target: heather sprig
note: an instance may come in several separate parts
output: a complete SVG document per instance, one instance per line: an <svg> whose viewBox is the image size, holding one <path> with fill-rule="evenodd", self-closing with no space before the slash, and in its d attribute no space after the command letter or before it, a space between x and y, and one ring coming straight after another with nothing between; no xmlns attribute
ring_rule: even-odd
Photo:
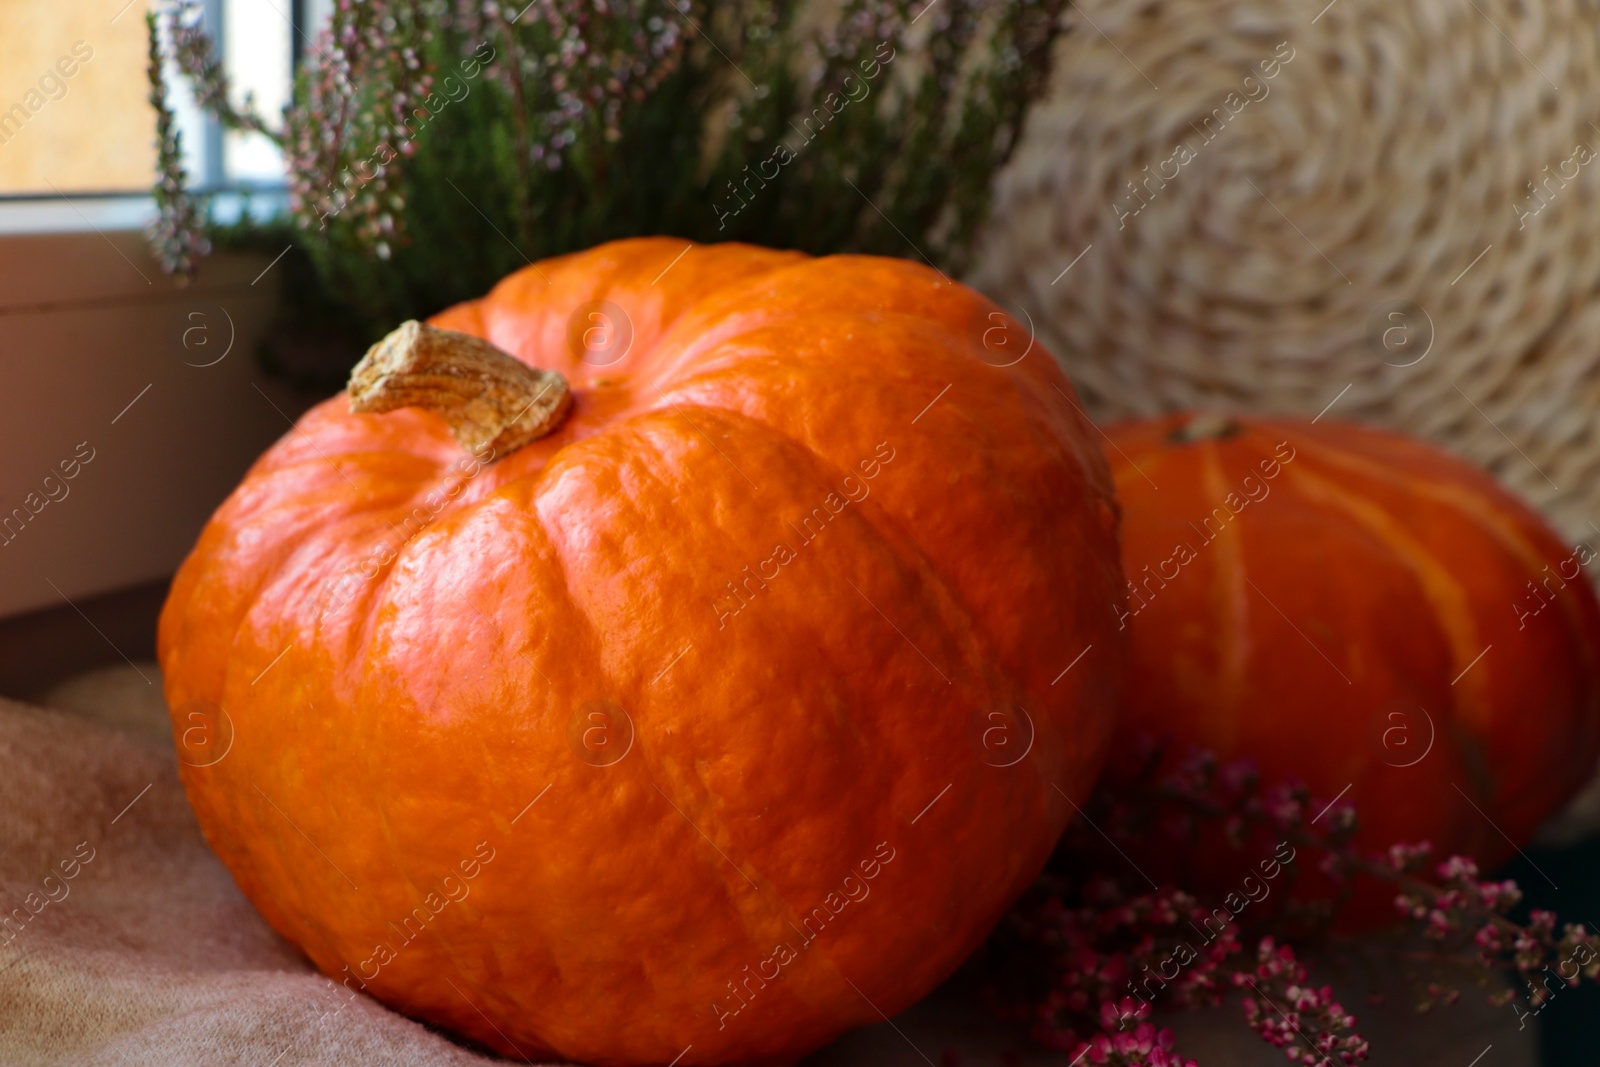
<svg viewBox="0 0 1600 1067"><path fill-rule="evenodd" d="M1294 781L1265 785L1249 760L1222 765L1210 753L1195 751L1169 768L1160 747L1147 745L1137 756L1138 783L1114 793L1101 788L1062 842L1060 869L1098 872L1074 879L1048 872L1014 909L991 943L990 956L1010 978L991 987L991 997L1004 1014L1027 1019L1038 1042L1094 1063L1177 1064L1172 1035L1146 1022L1154 1007L1186 1009L1216 1004L1238 995L1247 1025L1296 1064L1349 1065L1368 1059L1370 1048L1328 985L1315 983L1286 936L1307 931L1328 945L1327 926L1337 902L1318 913L1295 907L1205 910L1190 893L1164 883L1145 889L1120 853L1096 848L1102 830L1118 848L1158 836L1193 842L1209 831L1238 845L1267 838L1321 858L1317 867L1337 886L1371 878L1393 886L1396 912L1425 948L1396 950L1430 975L1414 1003L1419 1011L1458 1001L1461 991L1443 974L1466 964L1479 975L1491 1005L1511 1005L1520 1018L1535 1016L1555 993L1580 981L1600 979L1600 940L1584 926L1559 924L1554 913L1535 910L1524 924L1508 917L1523 896L1514 881L1482 879L1474 861L1456 855L1434 864L1429 843L1397 843L1379 853L1364 851L1353 842L1359 823L1352 803L1320 801ZM1505 986L1510 975L1527 993Z"/></svg>
<svg viewBox="0 0 1600 1067"><path fill-rule="evenodd" d="M301 230L327 232L332 222L343 223L345 237L364 245L379 260L388 260L400 231L405 203L398 179L402 162L416 152L415 133L442 105L433 99L434 66L423 58L437 31L418 6L380 0L358 3L341 0L329 24L312 44L312 59L300 82L304 105L288 109L284 142L287 151L292 214Z"/></svg>
<svg viewBox="0 0 1600 1067"><path fill-rule="evenodd" d="M192 275L200 259L210 252L210 244L202 227L203 213L188 189L180 135L173 112L168 104L165 74L157 18L154 12L147 12L146 21L149 44L147 73L149 101L156 112L157 181L152 194L158 211L147 232L152 249L165 270L184 280Z"/></svg>
<svg viewBox="0 0 1600 1067"><path fill-rule="evenodd" d="M282 132L273 129L255 110L253 97L247 93L241 104L235 105L227 77L212 41L202 27L203 9L200 0L172 0L166 10L166 24L172 55L178 69L191 82L197 103L205 110L216 117L225 128L260 133L277 142L281 142ZM153 42L157 39L157 30L152 26L149 36Z"/></svg>
<svg viewBox="0 0 1600 1067"><path fill-rule="evenodd" d="M1143 1065L1193 1064L1176 1055L1171 1031L1148 1024L1156 988L1164 1008L1183 1009L1220 1005L1229 994L1239 993L1246 1024L1295 1063L1349 1065L1368 1058L1368 1045L1354 1029L1356 1020L1334 998L1330 987L1313 985L1291 947L1266 936L1255 942L1255 962L1244 959L1239 926L1199 907L1193 896L1169 886L1131 895L1114 879L1094 875L1076 888L1051 877L1014 909L998 939L1007 971L1030 973L1032 994L1006 1000L990 992L1002 1014L1028 1022L1035 1041L1091 1063Z"/></svg>
<svg viewBox="0 0 1600 1067"><path fill-rule="evenodd" d="M1350 1065L1370 1058L1370 1045L1354 1029L1357 1020L1334 999L1330 985L1311 986L1306 969L1288 944L1276 944L1271 936L1262 938L1257 947L1255 969L1232 972L1233 985L1241 990L1245 1021L1265 1042L1283 1050L1290 1063Z"/></svg>
<svg viewBox="0 0 1600 1067"><path fill-rule="evenodd" d="M1185 1058L1173 1052L1174 1037L1170 1029L1156 1027L1147 1021L1150 1011L1149 1004L1133 1005L1130 1000L1114 1006L1108 1005L1102 1013L1101 1032L1078 1044L1072 1053L1074 1063L1082 1062L1113 1067L1200 1067L1195 1060ZM1126 1028L1131 1019L1133 1023L1131 1031Z"/></svg>

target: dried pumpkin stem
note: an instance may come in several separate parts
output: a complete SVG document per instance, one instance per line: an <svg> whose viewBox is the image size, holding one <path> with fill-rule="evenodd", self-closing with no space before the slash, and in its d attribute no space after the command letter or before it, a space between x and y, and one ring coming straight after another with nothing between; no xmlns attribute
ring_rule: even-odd
<svg viewBox="0 0 1600 1067"><path fill-rule="evenodd" d="M565 378L557 372L531 368L482 338L409 320L373 346L352 370L348 386L350 410L357 413L383 413L406 407L421 407L444 417L461 447L479 454L489 445L496 460L557 429L572 407L572 396Z"/></svg>

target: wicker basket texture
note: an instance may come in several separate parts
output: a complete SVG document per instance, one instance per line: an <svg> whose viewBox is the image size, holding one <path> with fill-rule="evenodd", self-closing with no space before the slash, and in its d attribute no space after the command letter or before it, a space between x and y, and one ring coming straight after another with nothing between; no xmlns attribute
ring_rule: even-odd
<svg viewBox="0 0 1600 1067"><path fill-rule="evenodd" d="M1486 467L1548 514L1568 538L1600 542L1600 138L1600 4L1570 0L1332 0L1091 0L1070 10L1055 84L998 184L996 212L971 280L1023 318L1068 365L1091 415L1102 419L1195 407L1361 419L1426 436Z"/></svg>

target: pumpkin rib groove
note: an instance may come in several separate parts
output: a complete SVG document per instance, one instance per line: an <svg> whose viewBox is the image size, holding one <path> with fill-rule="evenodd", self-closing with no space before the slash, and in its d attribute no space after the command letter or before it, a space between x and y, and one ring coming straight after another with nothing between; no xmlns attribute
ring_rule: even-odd
<svg viewBox="0 0 1600 1067"><path fill-rule="evenodd" d="M862 336L867 336L900 322L923 327L931 340L942 340L944 323L927 315L879 310L818 310L798 309L791 313L744 323L737 332L718 336L714 342L701 342L674 361L655 383L664 394L700 379L721 376L748 360L775 361L783 358L778 349L763 345L760 352L737 353L739 346L757 347L750 339L757 336L791 333L820 324L860 323ZM947 342L943 353L954 357L959 350L953 343ZM722 362L717 358L718 352L732 349ZM962 353L970 360L970 353Z"/></svg>
<svg viewBox="0 0 1600 1067"><path fill-rule="evenodd" d="M864 508L865 501L852 506L851 513L870 528L879 542L886 548L896 548L915 552L916 572L936 594L935 600L944 607L936 613L946 620L953 618L963 629L971 630L977 617L935 565L920 542L906 530L891 510L880 503L875 509ZM715 411L733 420L747 422L809 458L816 467L824 485L837 486L844 474L831 458L815 449L811 443L800 439L776 425L754 418L737 409L696 404L698 410ZM994 661L999 650L985 649L981 653L963 657L970 670L974 665ZM873 519L874 510L881 513L887 523Z"/></svg>
<svg viewBox="0 0 1600 1067"><path fill-rule="evenodd" d="M679 822L687 824L686 830L680 831L687 842L689 854L698 855L700 867L722 887L726 902L739 919L746 953L757 955L762 951L754 931L752 909L740 897L738 887L751 869L750 857L735 858L711 836L713 831L719 831L727 846L737 848L736 843L719 818L714 820L714 799L707 791L706 795L713 803L700 805L694 817L683 811L682 798L674 799L660 784L658 771L665 767L645 762L645 775L667 805L671 814L663 813L663 821L676 826ZM767 881L757 868L754 873L760 881L752 890L752 903L763 894L759 884ZM658 981L658 976L647 974L647 979L658 992L667 990ZM711 846L712 854L707 854L702 842Z"/></svg>
<svg viewBox="0 0 1600 1067"><path fill-rule="evenodd" d="M771 432L784 435L797 446L813 453L830 467L836 484L840 475L849 471L835 465L834 460L819 450L817 442L798 438L775 423L751 414L730 403L713 403L704 399L686 401L681 398L698 384L713 386L718 379L731 373L742 360L770 358L764 355L739 354L721 362L707 355L711 363L703 372L670 384L680 405L691 404L699 409L729 412L751 420ZM974 606L956 594L954 584L936 568L921 539L913 533L914 524L907 524L892 508L884 507L881 512L902 540L897 542L916 546L918 554L966 619L976 617ZM1047 397L1042 388L1030 383L1026 398L1034 409L1033 418L1028 423L1032 440L1050 439L1051 424L1071 415L1055 410L1053 403L1057 395L1053 389ZM938 393L938 382L945 380L942 375L929 373L923 360L917 367L897 369L906 382L922 380L929 384L927 395ZM992 649L967 657L969 662L981 664L996 661ZM1093 484L1089 470L1079 469L1076 473L1082 485ZM740 334L739 338L750 338L768 328L763 327ZM947 350L953 365L961 359L953 350ZM868 515L867 519L882 529L882 523ZM899 316L909 321L924 321L911 316ZM909 415L916 409L909 403L906 410ZM842 357L836 361L846 365L848 360ZM830 314L829 321L835 321L839 316ZM970 354L962 354L967 362L971 360ZM720 344L733 344L730 339ZM1080 457L1070 456L1075 463ZM1040 788L1046 784L1041 777Z"/></svg>
<svg viewBox="0 0 1600 1067"><path fill-rule="evenodd" d="M729 901L745 919L745 929L757 958L761 951L754 940L752 911L739 903L739 890L743 883L741 874L722 873L723 868L731 865L739 872L756 871L761 882L768 882L747 852L741 849L738 836L722 832L726 825L705 804L686 804L681 796L674 803L681 809L672 813L671 820L684 819L698 833L687 835L692 849L703 856L706 869L716 871ZM796 456L817 467L825 465L825 458L766 424L732 410L702 407L706 415L749 424L757 432L764 431ZM651 720L643 704L636 724L640 734L639 744L649 767L653 758L645 739ZM674 412L661 408L631 416L624 426L650 419L673 420ZM793 907L778 893L775 904L788 918L799 921ZM660 768L651 774L653 784L671 801L671 796L661 784ZM714 856L706 854L699 835L705 835L718 853ZM768 916L773 914L774 903L764 901L763 910ZM709 462L722 463L725 457L719 457ZM641 451L634 449L633 456L638 459ZM587 617L580 607L576 613ZM657 457L666 466L664 457Z"/></svg>
<svg viewBox="0 0 1600 1067"><path fill-rule="evenodd" d="M360 662L382 663L376 649L385 609L398 613L403 610L398 598L417 592L402 574L402 555L397 549L394 560L385 569L383 584L374 583L371 606L361 613L366 622L361 644ZM470 966L454 938L431 925L426 930L440 951L454 963L459 980L468 983L476 1004L491 1004L504 999L493 983L493 970ZM406 883L415 902L424 898L408 868L407 852L394 831L392 807L386 794L376 794L373 807L379 819L391 860L389 867ZM446 511L406 542L406 548L422 537L447 538L457 527L473 521L484 522L482 514L496 493L468 503L453 513ZM497 604L485 612L466 591L441 578L424 572L429 581L428 591L431 596L439 590L454 596L498 636L503 647L512 652L512 638L491 614L503 605ZM382 772L376 762L387 755L377 744L364 747L368 782L382 781ZM528 515L523 531L545 537L545 533L536 514ZM558 587L565 591L566 571L558 556L553 571ZM454 1006L443 990L438 990L437 1009L450 1013ZM575 616L587 622L583 613L573 610L566 613L569 621ZM556 968L559 980L560 960L546 957L545 961ZM541 558L548 560L555 553L544 553ZM540 670L527 651L535 671ZM520 1044L533 1044L525 1038Z"/></svg>
<svg viewBox="0 0 1600 1067"><path fill-rule="evenodd" d="M1453 485L1424 480L1401 482L1393 472L1362 454L1345 454L1315 440L1314 449L1331 466L1364 476L1399 491L1413 493L1446 508L1470 522L1499 545L1505 553L1531 573L1537 573L1546 563L1528 529L1528 517L1519 501L1518 510L1500 516ZM1591 670L1600 665L1600 642L1596 641L1593 628L1585 624L1577 597L1558 596L1570 634L1575 640ZM1600 723L1590 720L1588 732L1590 744L1600 735ZM1475 650L1457 660L1458 667L1464 667L1480 650ZM1482 693L1488 683L1480 677L1474 680L1475 691ZM1492 672L1494 667L1485 664L1485 669ZM1473 775L1475 781L1481 781L1481 775ZM1573 781L1586 780L1586 775Z"/></svg>
<svg viewBox="0 0 1600 1067"><path fill-rule="evenodd" d="M1548 563L1525 533L1520 518L1500 517L1480 506L1465 494L1453 490L1451 486L1425 481L1402 483L1388 470L1361 457L1334 453L1320 442L1312 441L1318 451L1325 454L1325 462L1363 473L1401 490L1413 492L1450 507L1499 541L1525 566L1535 573ZM1581 629L1583 624L1575 605L1567 597L1560 597L1562 608L1572 626ZM1585 642L1590 662L1600 664L1600 645Z"/></svg>
<svg viewBox="0 0 1600 1067"><path fill-rule="evenodd" d="M1222 646L1218 649L1223 667L1222 678L1232 701L1242 700L1254 650L1249 640L1251 610L1247 587L1249 580L1244 561L1242 541L1244 531L1239 524L1232 523L1218 535L1218 565L1215 569L1215 586L1213 594L1232 625L1223 625L1219 631L1223 638ZM1203 459L1202 471L1208 497L1221 502L1230 490L1216 442L1207 439L1198 444ZM1236 536L1224 542L1228 529L1234 530Z"/></svg>
<svg viewBox="0 0 1600 1067"><path fill-rule="evenodd" d="M751 328L784 325L791 316L832 315L850 306L844 302L862 298L861 290L841 283L841 277L858 265L854 261L869 258L837 255L823 259L805 258L792 261L762 274L742 277L703 297L692 311L687 309L669 323L665 322L655 347L657 352L678 342L673 333L697 324L695 317L710 321L726 320L752 308L767 312ZM773 300L772 293L783 286L796 282L808 287L817 281L833 295L835 302L822 312L813 311L795 297L798 307ZM712 330L699 333L685 343L690 346L677 355L682 359L654 368L658 378L667 379L680 362L726 342L736 335ZM913 317L930 317L925 313L898 307L893 313ZM882 310L885 305L881 302L870 306L872 310ZM924 269L908 261L906 265L913 271ZM969 291L968 299L984 299Z"/></svg>
<svg viewBox="0 0 1600 1067"><path fill-rule="evenodd" d="M392 863L390 868L395 871L408 889L413 900L423 901L425 894L417 892L417 886L407 868L408 864L404 853L398 848L388 805L376 801L374 805ZM491 990L486 990L482 984L489 976L480 974L477 969L463 966L463 961L451 939L441 934L431 925L425 932L432 934L432 941L455 966L455 970L462 975L473 991L477 1003L499 999ZM370 768L372 752L368 751ZM373 777L369 771L369 780Z"/></svg>
<svg viewBox="0 0 1600 1067"><path fill-rule="evenodd" d="M737 838L715 814L715 800L708 787L702 790L708 801L696 807L696 815L692 817L683 810L682 797L674 800L660 784L655 769L647 765L647 772L652 784L673 809L674 816L681 816L697 834L689 835L695 851L701 853L705 869L718 872L718 878L726 887L728 901L740 919L747 951L759 957L764 948L758 938L757 924L759 920L778 917L780 911L786 919L795 918L792 908L772 881L753 865L747 853L736 859L729 849L739 852ZM740 901L739 887L754 870L750 902ZM706 855L698 843L702 837L713 849L715 856ZM721 830L724 844L718 845L710 830ZM725 867L732 867L739 877L723 872Z"/></svg>
<svg viewBox="0 0 1600 1067"><path fill-rule="evenodd" d="M1459 582L1425 545L1409 536L1390 510L1377 502L1363 508L1362 502L1305 466L1291 468L1281 489L1292 487L1311 502L1339 511L1369 531L1376 540L1387 546L1416 583L1419 594L1428 602L1436 628L1450 654L1449 673L1455 678L1481 651L1474 612ZM1474 770L1480 763L1468 750L1474 730L1488 728L1491 713L1483 687L1475 682L1470 688L1449 687L1448 718L1435 733L1455 751L1455 761L1482 804L1496 800L1497 782Z"/></svg>
<svg viewBox="0 0 1600 1067"><path fill-rule="evenodd" d="M1312 501L1340 511L1370 531L1381 542L1387 546L1418 582L1419 589L1430 605L1451 652L1451 672L1457 676L1482 650L1476 616L1459 582L1424 545L1409 536L1402 525L1379 503L1364 504L1305 467L1291 468L1292 484ZM1489 712L1476 678L1470 689L1453 691L1472 695L1472 700L1453 699L1452 714L1480 728L1486 725Z"/></svg>
<svg viewBox="0 0 1600 1067"><path fill-rule="evenodd" d="M891 509L880 504L874 509L864 508L865 501L851 508L852 514L870 527L884 548L894 547L915 552L916 572L936 592L936 600L945 606L938 613L942 618L961 623L960 628L970 630L977 617L935 565L920 542L906 530ZM731 421L745 423L809 458L823 486L837 486L845 472L828 456L817 450L812 443L799 438L775 424L758 419L736 408L694 403L695 410L715 412ZM963 657L970 668L996 659L997 650L984 648L981 653ZM893 535L885 527L885 522L873 519L874 510L881 513Z"/></svg>

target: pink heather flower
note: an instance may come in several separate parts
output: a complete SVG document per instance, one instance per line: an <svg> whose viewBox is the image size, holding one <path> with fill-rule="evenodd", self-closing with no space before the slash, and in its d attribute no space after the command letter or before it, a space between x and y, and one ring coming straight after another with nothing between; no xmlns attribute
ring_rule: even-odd
<svg viewBox="0 0 1600 1067"><path fill-rule="evenodd" d="M1440 878L1448 882L1471 882L1476 880L1478 875L1478 868L1475 862L1470 859L1454 854L1438 867L1437 872Z"/></svg>
<svg viewBox="0 0 1600 1067"><path fill-rule="evenodd" d="M1158 1030L1149 1023L1141 1023L1132 1034L1096 1035L1072 1051L1073 1062L1078 1062L1080 1058L1091 1064L1119 1067L1198 1067L1197 1061L1184 1059L1171 1051L1174 1041L1172 1033L1169 1029Z"/></svg>
<svg viewBox="0 0 1600 1067"><path fill-rule="evenodd" d="M1171 1041L1151 1023L1151 1003L1128 997L1129 983L1168 958L1173 944L1183 940L1195 955L1156 990L1144 989L1158 1008L1175 1009L1217 1001L1237 990L1246 1023L1293 1064L1346 1067L1369 1059L1370 1048L1328 986L1313 985L1291 946L1255 931L1281 929L1278 916L1258 912L1233 918L1213 937L1218 916L1188 895L1166 886L1149 893L1126 891L1102 873L1085 888L1078 907L1067 907L1056 897L1048 908L1035 906L1026 913L1045 935L1056 991L1047 1022L1060 1046L1090 1064L1150 1066L1184 1062L1171 1053ZM1516 883L1485 881L1472 859L1452 855L1434 866L1430 842L1397 843L1375 857L1356 850L1347 838L1356 821L1354 809L1338 803L1313 825L1307 821L1310 795L1295 783L1262 789L1242 766L1221 766L1205 753L1191 753L1157 788L1099 800L1109 811L1105 825L1117 839L1129 839L1167 825L1195 833L1209 826L1226 830L1243 841L1275 828L1283 840L1327 854L1321 869L1333 875L1374 877L1397 885L1393 898L1398 913L1418 927L1437 947L1426 954L1439 961L1474 952L1489 973L1514 968L1538 1004L1544 981L1560 966L1563 978L1575 961L1586 978L1600 975L1600 939L1581 925L1558 927L1554 913L1537 911L1520 927L1503 915L1522 898ZM1424 1006L1457 1001L1460 991L1436 982L1426 987ZM1241 919L1253 933L1254 955L1241 960ZM1503 1005L1519 993L1501 989L1490 1000ZM1154 782L1161 751L1147 754ZM1207 931L1197 941L1189 924Z"/></svg>
<svg viewBox="0 0 1600 1067"><path fill-rule="evenodd" d="M1231 794L1244 794L1254 791L1259 781L1259 771L1255 761L1251 759L1242 759L1225 764L1221 769L1219 777L1224 789Z"/></svg>

